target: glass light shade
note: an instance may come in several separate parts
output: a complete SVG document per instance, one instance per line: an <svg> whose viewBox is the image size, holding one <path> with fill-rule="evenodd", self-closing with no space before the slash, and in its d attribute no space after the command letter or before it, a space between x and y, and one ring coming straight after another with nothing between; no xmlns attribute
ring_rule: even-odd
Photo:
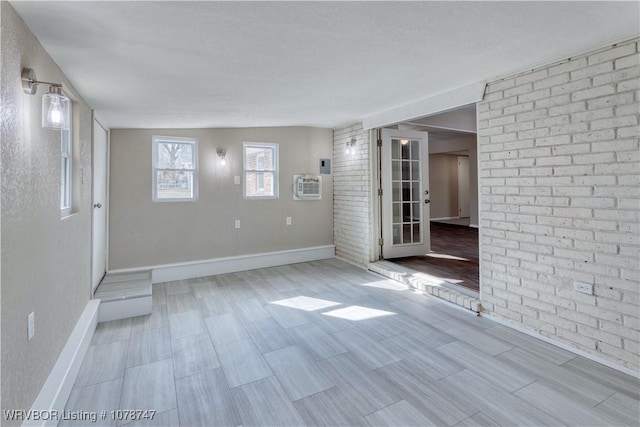
<svg viewBox="0 0 640 427"><path fill-rule="evenodd" d="M42 104L42 127L47 128L61 130L69 130L70 101L69 98L62 94L60 88L55 87L51 87L49 93L43 95Z"/></svg>

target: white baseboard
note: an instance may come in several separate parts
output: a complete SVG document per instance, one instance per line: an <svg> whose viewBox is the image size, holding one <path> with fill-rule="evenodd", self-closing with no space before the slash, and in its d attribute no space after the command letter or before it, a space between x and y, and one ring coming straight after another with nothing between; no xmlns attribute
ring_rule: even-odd
<svg viewBox="0 0 640 427"><path fill-rule="evenodd" d="M65 407L96 328L99 308L99 300L90 300L82 313L46 381L39 393L31 408L31 413L43 411L62 413ZM51 419L47 420L26 420L21 426L54 426L58 425L58 420Z"/></svg>
<svg viewBox="0 0 640 427"><path fill-rule="evenodd" d="M470 224L469 227L479 229L479 225L477 224Z"/></svg>
<svg viewBox="0 0 640 427"><path fill-rule="evenodd" d="M322 246L263 253L235 256L181 263L151 266L131 269L113 270L108 273L132 272L140 270L152 270L152 283L161 283L170 281L181 280L235 272L283 265L327 259L335 257L335 245Z"/></svg>
<svg viewBox="0 0 640 427"><path fill-rule="evenodd" d="M452 216L448 217L444 217L434 218L430 218L430 221L439 221L444 220L457 219L461 218L458 216Z"/></svg>
<svg viewBox="0 0 640 427"><path fill-rule="evenodd" d="M568 351L613 369L634 377L640 379L640 372L596 355L576 348L568 344L540 334L532 330L525 327L521 324L513 322L497 315L481 312L480 315L496 322L543 341L551 344Z"/></svg>

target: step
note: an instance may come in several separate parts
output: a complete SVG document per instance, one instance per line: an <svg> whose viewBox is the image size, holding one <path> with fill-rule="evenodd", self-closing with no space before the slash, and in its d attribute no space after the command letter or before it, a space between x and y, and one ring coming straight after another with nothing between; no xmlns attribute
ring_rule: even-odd
<svg viewBox="0 0 640 427"><path fill-rule="evenodd" d="M146 315L151 313L152 303L152 293L151 270L122 273L107 273L94 293L94 299L100 299L100 304L98 322L102 322Z"/></svg>
<svg viewBox="0 0 640 427"><path fill-rule="evenodd" d="M478 293L473 291L451 283L444 282L439 278L423 273L418 272L407 267L403 266L387 261L383 260L369 263L368 269L381 275L412 287L420 291L434 296L450 302L477 313L482 312L482 307Z"/></svg>

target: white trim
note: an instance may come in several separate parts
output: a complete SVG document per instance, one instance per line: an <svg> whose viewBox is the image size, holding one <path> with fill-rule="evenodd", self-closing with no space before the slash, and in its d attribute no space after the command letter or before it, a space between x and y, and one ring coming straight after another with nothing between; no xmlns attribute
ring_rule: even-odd
<svg viewBox="0 0 640 427"><path fill-rule="evenodd" d="M437 221L453 219L460 219L460 217L458 216L452 216L448 217L443 217L435 218L431 218L430 221Z"/></svg>
<svg viewBox="0 0 640 427"><path fill-rule="evenodd" d="M447 92L434 95L412 103L374 114L370 116L363 118L362 125L365 130L394 124L443 112L481 101L484 95L486 84L485 82L477 82Z"/></svg>
<svg viewBox="0 0 640 427"><path fill-rule="evenodd" d="M574 347L568 344L552 338L545 336L518 323L513 322L494 314L481 312L480 315L503 325L563 349L613 369L634 377L640 379L640 371L632 369L598 356L594 354Z"/></svg>
<svg viewBox="0 0 640 427"><path fill-rule="evenodd" d="M199 142L197 138L183 137L174 137L158 136L154 135L152 138L152 202L194 202L198 201L199 191L199 159L198 146ZM192 173L192 197L176 198L158 198L158 191L157 172L163 170L172 170L170 169L157 167L158 157L158 146L165 143L188 144L192 145L192 151L193 169L179 169L182 171Z"/></svg>
<svg viewBox="0 0 640 427"><path fill-rule="evenodd" d="M279 143L251 142L243 142L243 162L242 166L243 176L243 198L246 200L268 200L279 199ZM251 196L246 194L248 180L247 175L248 172L269 172L273 174L273 195L263 195ZM264 169L247 169L247 148L260 148L271 149L273 153L272 166L272 170ZM257 189L257 175L256 177L256 191Z"/></svg>
<svg viewBox="0 0 640 427"><path fill-rule="evenodd" d="M380 225L381 211L380 196L377 194L380 187L377 138L377 133L382 131L378 129L373 129L366 131L369 138L369 173L371 185L369 195L370 216L369 229L370 236L369 245L369 257L363 266L366 270L368 263L374 262L380 258L380 250L379 239L382 233Z"/></svg>
<svg viewBox="0 0 640 427"><path fill-rule="evenodd" d="M477 224L470 224L469 227L479 229L479 225Z"/></svg>
<svg viewBox="0 0 640 427"><path fill-rule="evenodd" d="M99 304L99 300L90 300L82 313L48 377L31 408L31 413L38 411L57 411L60 415L64 409L95 331L97 323ZM58 420L48 419L50 420L26 420L21 426L54 426L58 425Z"/></svg>
<svg viewBox="0 0 640 427"><path fill-rule="evenodd" d="M110 271L109 273L119 273L152 270L152 283L161 283L170 281L181 280L255 269L333 258L335 257L335 245L321 246L263 253L227 257L172 264L160 265Z"/></svg>
<svg viewBox="0 0 640 427"><path fill-rule="evenodd" d="M605 43L599 44L594 48L590 48L582 50L568 52L550 60L540 63L531 64L520 68L516 71L500 74L487 79L486 81L491 84L508 79L514 78L523 74L526 74L578 59L584 57L610 49L617 46L629 43L635 43L638 38L638 34L633 34L621 38L611 39Z"/></svg>

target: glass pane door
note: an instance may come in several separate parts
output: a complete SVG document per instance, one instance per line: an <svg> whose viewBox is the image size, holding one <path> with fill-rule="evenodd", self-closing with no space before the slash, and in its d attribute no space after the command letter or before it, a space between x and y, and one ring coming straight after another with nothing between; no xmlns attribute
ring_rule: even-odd
<svg viewBox="0 0 640 427"><path fill-rule="evenodd" d="M427 254L430 250L429 221L429 210L428 199L425 195L428 188L428 165L429 159L428 136L426 132L393 129L382 129L381 167L380 174L382 188L381 207L382 245L381 252L385 259Z"/></svg>
<svg viewBox="0 0 640 427"><path fill-rule="evenodd" d="M417 244L422 243L422 235L420 231L422 218L421 191L421 152L420 141L414 139L392 138L391 143L392 194L392 225L393 245Z"/></svg>

